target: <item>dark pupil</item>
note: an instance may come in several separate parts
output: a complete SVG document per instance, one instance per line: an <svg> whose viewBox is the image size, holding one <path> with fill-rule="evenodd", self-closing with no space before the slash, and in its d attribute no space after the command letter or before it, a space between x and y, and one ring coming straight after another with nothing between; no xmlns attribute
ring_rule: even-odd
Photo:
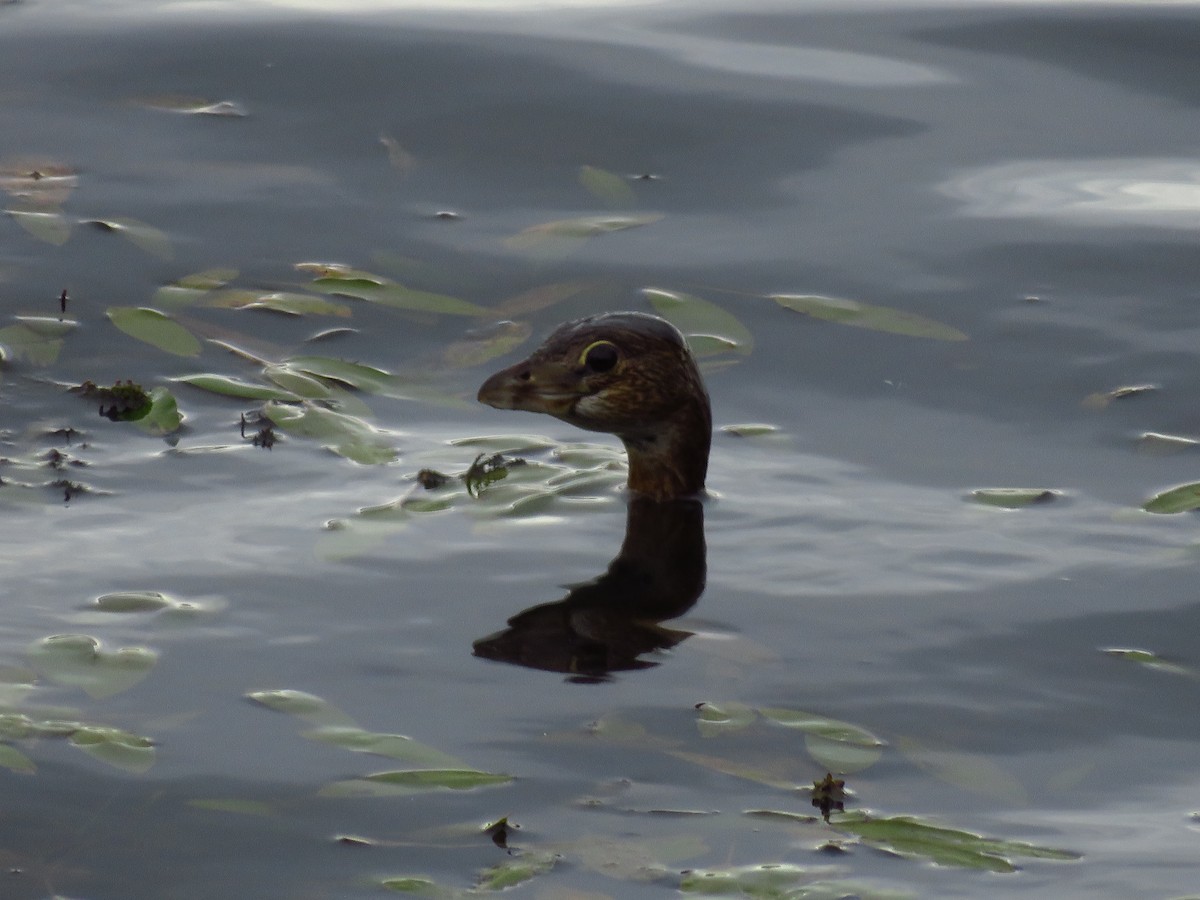
<svg viewBox="0 0 1200 900"><path fill-rule="evenodd" d="M585 365L593 372L602 373L610 371L616 364L618 357L618 350L612 344L599 344L588 351L585 358Z"/></svg>

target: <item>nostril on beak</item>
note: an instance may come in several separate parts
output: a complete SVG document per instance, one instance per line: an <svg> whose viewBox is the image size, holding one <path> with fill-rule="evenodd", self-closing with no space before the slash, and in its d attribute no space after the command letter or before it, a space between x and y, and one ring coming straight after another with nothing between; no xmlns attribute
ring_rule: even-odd
<svg viewBox="0 0 1200 900"><path fill-rule="evenodd" d="M523 369L518 373L517 378L521 381L527 382L532 380L532 373L530 369Z"/></svg>

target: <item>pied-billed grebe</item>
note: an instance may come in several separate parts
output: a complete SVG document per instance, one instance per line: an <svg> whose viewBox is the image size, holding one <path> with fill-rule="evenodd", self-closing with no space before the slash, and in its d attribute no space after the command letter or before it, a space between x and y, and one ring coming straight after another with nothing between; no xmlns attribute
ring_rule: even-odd
<svg viewBox="0 0 1200 900"><path fill-rule="evenodd" d="M711 438L710 402L696 364L681 333L665 319L632 311L593 316L561 325L526 359L491 376L481 387L477 399L493 407L546 413L583 429L615 434L623 441L629 460L629 489L657 501L693 496L704 488Z"/></svg>

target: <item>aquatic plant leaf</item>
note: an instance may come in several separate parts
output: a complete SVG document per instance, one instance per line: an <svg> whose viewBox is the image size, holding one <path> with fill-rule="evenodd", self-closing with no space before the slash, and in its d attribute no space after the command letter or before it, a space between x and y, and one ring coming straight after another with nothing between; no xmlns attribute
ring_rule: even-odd
<svg viewBox="0 0 1200 900"><path fill-rule="evenodd" d="M126 218L86 220L82 223L110 232L118 234L145 252L160 259L169 261L174 258L174 251L169 237L165 232L138 220Z"/></svg>
<svg viewBox="0 0 1200 900"><path fill-rule="evenodd" d="M1136 445L1139 452L1156 455L1165 455L1183 452L1194 451L1200 448L1200 440L1184 436L1153 432L1143 432L1137 439Z"/></svg>
<svg viewBox="0 0 1200 900"><path fill-rule="evenodd" d="M1112 402L1139 397L1160 390L1159 385L1153 384L1137 384L1122 386L1107 392L1097 392L1087 395L1082 402L1083 407L1100 410L1106 407Z"/></svg>
<svg viewBox="0 0 1200 900"><path fill-rule="evenodd" d="M581 241L616 232L651 224L663 218L662 214L592 216L552 221L529 227L503 241L509 249L540 259L548 260L565 256L575 249Z"/></svg>
<svg viewBox="0 0 1200 900"><path fill-rule="evenodd" d="M514 350L528 339L532 332L532 326L522 322L503 321L498 323L484 334L476 338L455 342L449 345L444 352L443 357L448 364L456 368L467 368L483 364Z"/></svg>
<svg viewBox="0 0 1200 900"><path fill-rule="evenodd" d="M1079 859L1080 854L1062 849L1043 847L1023 842L991 839L969 832L943 827L909 816L875 817L866 812L857 810L833 816L832 824L835 830L857 836L864 842L907 857L923 858L940 865L1009 873L1017 870L1013 858L1034 858L1050 860L1071 861Z"/></svg>
<svg viewBox="0 0 1200 900"><path fill-rule="evenodd" d="M802 767L792 760L756 761L737 760L680 750L667 750L669 755L710 770L783 790L794 790L800 782L799 774Z"/></svg>
<svg viewBox="0 0 1200 900"><path fill-rule="evenodd" d="M550 307L580 293L593 285L589 282L571 281L547 284L529 290L508 298L493 308L492 315L501 319L525 315Z"/></svg>
<svg viewBox="0 0 1200 900"><path fill-rule="evenodd" d="M866 747L882 747L886 743L867 730L847 722L796 710L777 708L759 708L759 712L766 718L779 725L823 737L829 740L853 744Z"/></svg>
<svg viewBox="0 0 1200 900"><path fill-rule="evenodd" d="M781 430L778 426L762 423L747 423L745 424L733 424L719 427L721 432L738 437L759 437L769 435L779 434Z"/></svg>
<svg viewBox="0 0 1200 900"><path fill-rule="evenodd" d="M317 695L293 689L272 689L251 692L245 695L247 699L264 706L272 710L294 716L318 726L334 728L358 728L353 719L336 707Z"/></svg>
<svg viewBox="0 0 1200 900"><path fill-rule="evenodd" d="M185 288L206 291L213 290L227 286L239 275L239 269L224 267L219 267L200 271L186 275L177 280L176 285Z"/></svg>
<svg viewBox="0 0 1200 900"><path fill-rule="evenodd" d="M36 772L36 766L31 759L11 745L4 743L0 743L0 767L19 774L32 774Z"/></svg>
<svg viewBox="0 0 1200 900"><path fill-rule="evenodd" d="M467 769L419 769L388 771L334 783L323 788L318 792L320 797L384 797L443 790L459 791L504 785L513 782L512 776Z"/></svg>
<svg viewBox="0 0 1200 900"><path fill-rule="evenodd" d="M930 747L911 737L900 737L897 741L897 748L913 765L943 782L974 794L987 797L997 802L1015 805L1026 805L1029 801L1028 791L1018 778L985 756L953 750Z"/></svg>
<svg viewBox="0 0 1200 900"><path fill-rule="evenodd" d="M12 358L26 361L34 365L49 365L56 361L64 343L63 336L77 325L75 321L67 320L60 323L54 319L42 319L31 317L19 317L15 324L0 328L0 345L4 358ZM57 323L64 326L60 331L47 323Z"/></svg>
<svg viewBox="0 0 1200 900"><path fill-rule="evenodd" d="M658 838L642 836L627 839L587 836L582 839L550 845L550 849L573 858L580 866L608 877L635 882L657 882L677 876L677 862L706 855L711 850L703 839L693 833Z"/></svg>
<svg viewBox="0 0 1200 900"><path fill-rule="evenodd" d="M706 738L736 732L744 729L756 720L757 714L753 708L743 704L732 702L715 703L703 702L695 706L698 712L697 725L700 734Z"/></svg>
<svg viewBox="0 0 1200 900"><path fill-rule="evenodd" d="M373 277L363 278L352 278L339 275L323 275L311 282L310 287L318 292L354 298L401 310L465 316L479 316L490 315L491 311L484 307L452 296L410 288L401 284Z"/></svg>
<svg viewBox="0 0 1200 900"><path fill-rule="evenodd" d="M375 733L358 727L338 726L325 726L305 733L303 737L345 748L351 751L383 756L430 769L466 769L464 763L451 755L424 744L404 735Z"/></svg>
<svg viewBox="0 0 1200 900"><path fill-rule="evenodd" d="M1100 652L1117 659L1136 663L1147 668L1176 675L1182 675L1195 678L1200 676L1200 671L1187 666L1164 659L1154 652L1142 649L1109 647L1111 648L1100 648Z"/></svg>
<svg viewBox="0 0 1200 900"><path fill-rule="evenodd" d="M394 892L432 900L456 900L463 896L463 892L458 891L439 885L431 879L421 876L395 876L380 880L380 886L387 890Z"/></svg>
<svg viewBox="0 0 1200 900"><path fill-rule="evenodd" d="M201 351L201 345L198 339L167 315L155 309L143 307L111 307L106 311L109 318L117 328L131 336L174 355L185 356L197 356Z"/></svg>
<svg viewBox="0 0 1200 900"><path fill-rule="evenodd" d="M1181 485L1159 493L1145 502L1142 507L1146 512L1161 514L1174 514L1191 511L1200 507L1200 482Z"/></svg>
<svg viewBox="0 0 1200 900"><path fill-rule="evenodd" d="M203 373L195 375L179 376L170 380L189 385L198 389L223 396L239 399L264 400L272 400L286 402L299 402L302 398L298 395L282 388L247 382L223 375Z"/></svg>
<svg viewBox="0 0 1200 900"><path fill-rule="evenodd" d="M636 195L628 179L609 171L588 165L580 167L579 182L592 195L611 208L628 208L636 205Z"/></svg>
<svg viewBox="0 0 1200 900"><path fill-rule="evenodd" d="M62 246L70 238L73 222L62 214L55 211L8 209L4 211L14 219L21 228L37 239L55 246Z"/></svg>
<svg viewBox="0 0 1200 900"><path fill-rule="evenodd" d="M249 309L276 312L294 316L321 315L340 317L350 317L353 313L348 306L325 297L299 293L287 292L221 291L208 301L208 305L220 308Z"/></svg>
<svg viewBox="0 0 1200 900"><path fill-rule="evenodd" d="M339 382L351 388L369 393L383 393L395 384L394 376L387 371L371 366L331 357L315 356L295 356L284 362L291 370L322 379L328 379Z"/></svg>
<svg viewBox="0 0 1200 900"><path fill-rule="evenodd" d="M105 612L126 613L156 612L174 606L176 601L161 592L149 591L130 591L109 593L97 597L94 602L95 608Z"/></svg>
<svg viewBox="0 0 1200 900"><path fill-rule="evenodd" d="M92 697L98 699L121 693L142 681L157 662L158 654L147 647L126 647L113 651L105 650L98 639L87 635L75 634L60 634L37 640L28 651L31 666L42 676L59 684L81 688Z"/></svg>
<svg viewBox="0 0 1200 900"><path fill-rule="evenodd" d="M1007 509L1019 509L1034 505L1050 503L1062 496L1062 492L1054 489L1036 488L982 488L971 491L969 496L975 503Z"/></svg>
<svg viewBox="0 0 1200 900"><path fill-rule="evenodd" d="M149 393L151 404L146 414L135 420L138 427L151 433L160 436L174 433L182 426L183 416L179 411L176 399L166 387L155 387Z"/></svg>
<svg viewBox="0 0 1200 900"><path fill-rule="evenodd" d="M808 897L804 892L793 893L792 889L826 878L841 871L831 866L806 867L789 864L766 864L733 866L721 868L691 869L683 873L678 889L685 894L711 895L772 900L777 898Z"/></svg>
<svg viewBox="0 0 1200 900"><path fill-rule="evenodd" d="M328 399L334 395L334 391L322 380L285 363L265 367L263 373L266 377L285 391L306 399Z"/></svg>
<svg viewBox="0 0 1200 900"><path fill-rule="evenodd" d="M244 815L268 817L275 814L271 806L265 802L240 798L200 798L186 801L188 806L198 809Z"/></svg>
<svg viewBox="0 0 1200 900"><path fill-rule="evenodd" d="M381 464L394 461L398 456L391 435L373 427L361 419L321 407L306 401L300 405L286 405L270 401L263 409L264 414L279 428L288 433L321 441L322 445L345 458L363 465Z"/></svg>
<svg viewBox="0 0 1200 900"><path fill-rule="evenodd" d="M149 738L127 732L120 729L95 725L87 725L78 729L70 736L69 743L102 762L125 771L140 773L148 771L156 762L156 748Z"/></svg>
<svg viewBox="0 0 1200 900"><path fill-rule="evenodd" d="M152 109L189 115L201 115L221 117L244 117L249 114L242 105L234 101L214 101L194 96L165 94L135 98L134 103Z"/></svg>
<svg viewBox="0 0 1200 900"><path fill-rule="evenodd" d="M392 136L385 134L381 134L379 140L386 150L389 164L403 175L407 175L417 164L416 157L408 151Z"/></svg>
<svg viewBox="0 0 1200 900"><path fill-rule="evenodd" d="M656 313L665 318L687 335L690 344L694 335L717 340L717 349L732 349L741 354L750 354L754 346L753 335L735 316L712 302L692 295L645 287L641 292L648 300Z"/></svg>
<svg viewBox="0 0 1200 900"><path fill-rule="evenodd" d="M956 328L913 313L881 306L874 306L847 299L813 295L772 294L770 298L783 307L818 319L900 335L949 341L962 341L968 339L968 335Z"/></svg>
<svg viewBox="0 0 1200 900"><path fill-rule="evenodd" d="M476 881L475 890L481 892L491 892L504 890L531 880L550 871L556 863L559 857L556 853L533 851L524 851L518 855L491 866L481 872Z"/></svg>

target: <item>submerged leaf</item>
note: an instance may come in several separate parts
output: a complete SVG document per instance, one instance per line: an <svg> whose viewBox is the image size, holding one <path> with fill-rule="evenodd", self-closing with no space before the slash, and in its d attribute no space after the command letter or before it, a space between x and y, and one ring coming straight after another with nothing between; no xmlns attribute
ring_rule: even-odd
<svg viewBox="0 0 1200 900"><path fill-rule="evenodd" d="M1163 455L1200 449L1200 440L1184 436L1152 432L1143 432L1137 439L1137 448L1139 452L1158 455Z"/></svg>
<svg viewBox="0 0 1200 900"><path fill-rule="evenodd" d="M200 341L182 326L160 311L144 307L109 307L107 315L116 327L135 338L170 353L181 356L198 356L201 350Z"/></svg>
<svg viewBox="0 0 1200 900"><path fill-rule="evenodd" d="M551 870L559 858L557 854L546 852L525 851L517 855L487 868L480 873L475 886L475 891L499 891L519 885Z"/></svg>
<svg viewBox="0 0 1200 900"><path fill-rule="evenodd" d="M968 336L958 329L913 313L880 306L874 306L847 299L813 295L774 294L769 297L782 307L819 319L884 332L908 336L951 341L967 340Z"/></svg>
<svg viewBox="0 0 1200 900"><path fill-rule="evenodd" d="M306 401L299 405L286 405L270 401L264 408L264 414L278 427L287 433L319 440L330 450L352 461L365 465L375 465L394 461L399 455L393 444L393 436L370 425L361 419L321 407Z"/></svg>
<svg viewBox="0 0 1200 900"><path fill-rule="evenodd" d="M24 230L37 239L56 246L60 246L66 243L70 236L73 223L60 213L51 211L8 209L4 211L15 220Z"/></svg>
<svg viewBox="0 0 1200 900"><path fill-rule="evenodd" d="M245 695L247 699L273 710L295 716L316 725L324 727L357 727L352 718L322 698L313 694L293 689L257 690Z"/></svg>
<svg viewBox="0 0 1200 900"><path fill-rule="evenodd" d="M1131 398L1139 397L1159 390L1159 386L1155 384L1139 384L1122 386L1107 392L1099 392L1093 393L1084 398L1082 405L1092 409L1102 409L1108 406L1111 402Z"/></svg>
<svg viewBox="0 0 1200 900"><path fill-rule="evenodd" d="M508 298L493 308L492 315L502 319L529 314L549 307L578 294L591 286L586 282L573 281L553 283L537 287Z"/></svg>
<svg viewBox="0 0 1200 900"><path fill-rule="evenodd" d="M183 416L179 411L175 397L164 387L155 387L149 393L151 404L147 413L136 420L137 426L151 433L159 436L171 434L179 429L183 421Z"/></svg>
<svg viewBox="0 0 1200 900"><path fill-rule="evenodd" d="M514 350L528 339L532 332L530 324L507 321L501 321L478 337L449 344L444 353L444 358L449 365L459 368L467 368L480 365Z"/></svg>
<svg viewBox="0 0 1200 900"><path fill-rule="evenodd" d="M752 707L738 703L721 703L701 702L695 707L698 712L697 726L701 736L708 737L727 734L743 730L756 720L757 714Z"/></svg>
<svg viewBox="0 0 1200 900"><path fill-rule="evenodd" d="M1190 511L1200 507L1200 481L1179 486L1157 494L1145 502L1142 507L1146 512L1162 514L1173 514Z"/></svg>
<svg viewBox="0 0 1200 900"><path fill-rule="evenodd" d="M663 218L661 214L591 216L553 221L529 227L504 241L511 250L534 252L540 254L552 254L568 250L575 241L651 224Z"/></svg>
<svg viewBox="0 0 1200 900"><path fill-rule="evenodd" d="M693 336L719 341L714 349L721 350L732 349L741 354L749 354L754 348L753 335L735 316L710 301L692 295L667 291L655 288L646 288L641 291L657 313L671 322L685 334L691 344Z"/></svg>
<svg viewBox="0 0 1200 900"><path fill-rule="evenodd" d="M608 206L614 208L627 208L636 205L636 195L627 179L615 173L588 165L580 167L579 182L588 192Z"/></svg>
<svg viewBox="0 0 1200 900"><path fill-rule="evenodd" d="M452 769L465 768L464 764L455 757L403 735L374 733L355 726L325 726L304 734L306 738L338 746L352 751L378 755L429 768Z"/></svg>
<svg viewBox="0 0 1200 900"><path fill-rule="evenodd" d="M83 224L91 225L102 230L117 233L145 252L164 260L173 260L174 253L169 237L162 231L138 220L125 218L107 219L86 220Z"/></svg>
<svg viewBox="0 0 1200 900"><path fill-rule="evenodd" d="M1200 672L1187 666L1164 659L1152 651L1129 648L1101 648L1102 653L1115 658L1139 664L1147 668L1167 673L1192 677L1200 677Z"/></svg>

